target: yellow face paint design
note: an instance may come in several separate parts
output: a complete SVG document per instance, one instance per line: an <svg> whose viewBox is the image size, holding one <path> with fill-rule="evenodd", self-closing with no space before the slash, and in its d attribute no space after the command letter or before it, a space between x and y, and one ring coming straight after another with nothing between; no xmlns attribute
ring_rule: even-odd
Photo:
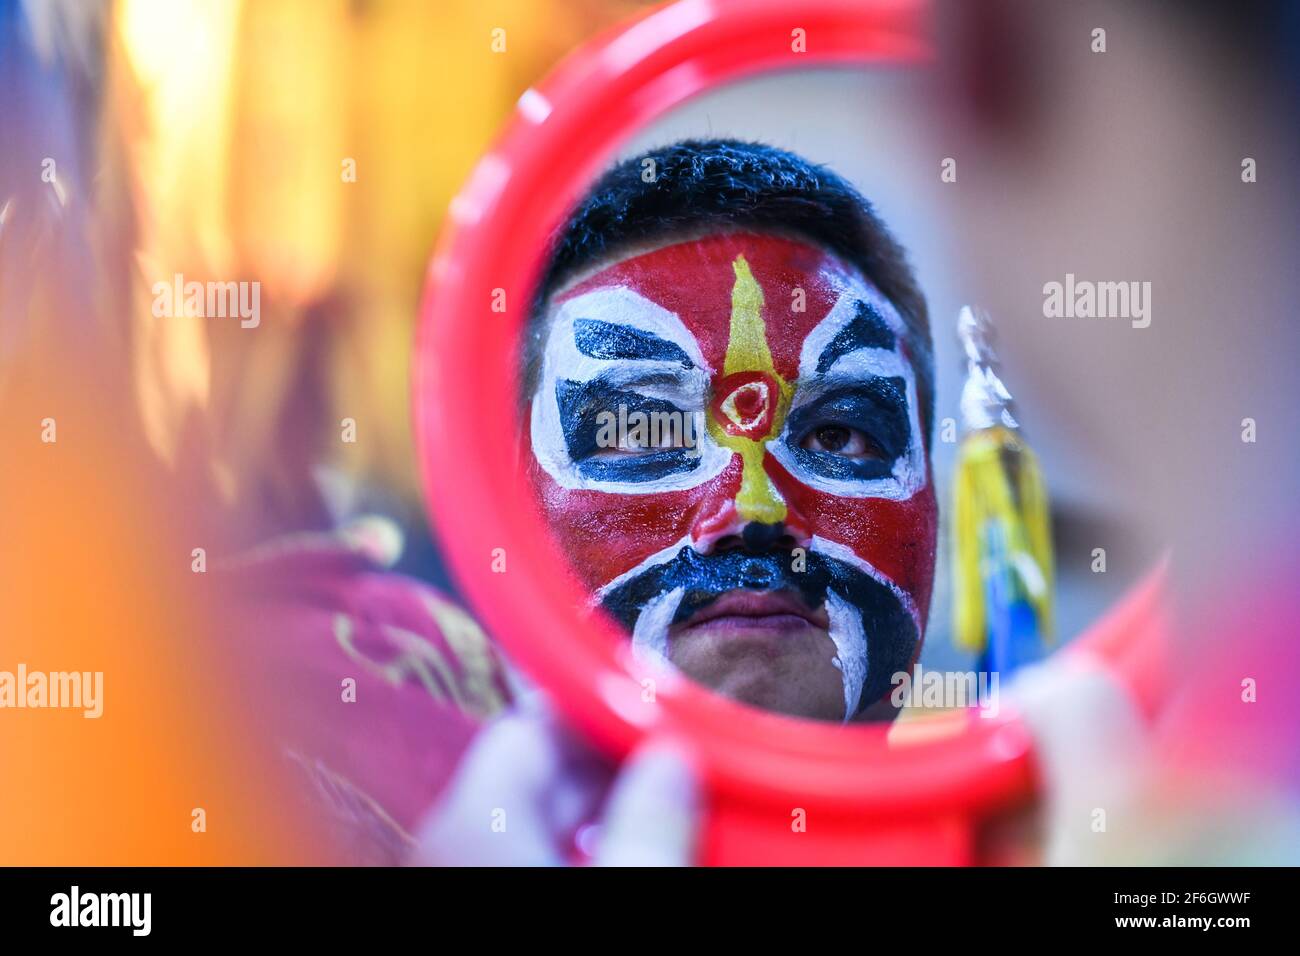
<svg viewBox="0 0 1300 956"><path fill-rule="evenodd" d="M764 469L767 443L779 435L790 406L793 387L776 372L769 347L763 317L764 295L742 254L733 261L734 279L729 337L722 378L718 383L708 427L713 438L722 446L741 455L743 464L741 487L735 500L740 520L771 524L786 520L786 503Z"/></svg>

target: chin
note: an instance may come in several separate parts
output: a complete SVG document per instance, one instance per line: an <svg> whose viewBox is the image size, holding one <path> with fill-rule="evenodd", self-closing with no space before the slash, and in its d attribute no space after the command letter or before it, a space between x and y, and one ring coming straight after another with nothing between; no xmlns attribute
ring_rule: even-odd
<svg viewBox="0 0 1300 956"><path fill-rule="evenodd" d="M842 676L831 662L835 648L828 635L805 625L788 629L727 627L714 629L694 628L670 643L670 660L685 675L729 699L778 714L839 722L844 716Z"/></svg>
<svg viewBox="0 0 1300 956"><path fill-rule="evenodd" d="M818 701L819 694L812 697L791 693L787 686L774 686L770 680L751 680L744 676L736 677L729 675L720 685L710 688L731 700L779 715L839 723L843 720L843 698L832 702Z"/></svg>

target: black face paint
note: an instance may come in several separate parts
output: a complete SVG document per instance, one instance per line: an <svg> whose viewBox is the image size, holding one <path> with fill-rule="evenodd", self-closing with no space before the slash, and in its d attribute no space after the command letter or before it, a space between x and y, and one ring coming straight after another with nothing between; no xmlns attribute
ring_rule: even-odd
<svg viewBox="0 0 1300 956"><path fill-rule="evenodd" d="M805 571L793 571L789 555L783 552L755 553L735 550L706 556L686 546L673 559L650 568L606 593L601 604L630 634L642 610L652 599L681 587L684 595L672 621L676 625L730 590L790 590L798 594L811 610L824 605L828 592L834 592L860 613L866 646L867 676L855 711L884 697L890 691L892 675L909 669L920 637L914 621L892 590L854 566L816 551L807 552Z"/></svg>
<svg viewBox="0 0 1300 956"><path fill-rule="evenodd" d="M694 365L684 351L677 345L650 332L626 325L620 325L592 319L576 319L573 324L575 346L581 353L590 357L605 360L646 361L669 361L679 363L683 369L692 369Z"/></svg>
<svg viewBox="0 0 1300 956"><path fill-rule="evenodd" d="M819 356L816 369L817 373L824 373L841 357L861 349L872 348L891 350L895 349L895 335L884 318L873 305L859 300L855 305L855 316L836 335Z"/></svg>
<svg viewBox="0 0 1300 956"><path fill-rule="evenodd" d="M848 480L869 480L887 477L892 474L895 462L909 450L910 435L905 382L901 377L878 377L854 385L832 391L794 410L787 425L788 447L800 464L811 472L828 478ZM813 430L826 426L838 426L861 431L879 450L880 456L854 460L828 452L802 448L801 442Z"/></svg>
<svg viewBox="0 0 1300 956"><path fill-rule="evenodd" d="M664 426L681 429L689 417L670 402L611 385L602 379L598 378L582 383L564 379L556 381L556 393L561 425L569 453L580 475L600 480L639 482L656 480L669 475L694 470L700 462L698 447L672 447L621 457L602 458L593 456L603 449L599 441L606 415L625 422L635 414L669 416L660 421L676 423Z"/></svg>

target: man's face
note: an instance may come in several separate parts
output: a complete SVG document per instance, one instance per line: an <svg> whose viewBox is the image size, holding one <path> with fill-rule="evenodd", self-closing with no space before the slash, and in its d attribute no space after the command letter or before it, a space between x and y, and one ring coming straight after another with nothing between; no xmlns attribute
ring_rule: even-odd
<svg viewBox="0 0 1300 956"><path fill-rule="evenodd" d="M889 693L892 674L910 668L919 650L932 585L937 512L922 435L914 375L897 310L858 272L816 246L768 235L718 234L626 257L554 296L547 310L542 359L530 408L531 472L545 516L579 575L601 605L628 628L640 656L663 661L730 698L796 716L848 720Z"/></svg>

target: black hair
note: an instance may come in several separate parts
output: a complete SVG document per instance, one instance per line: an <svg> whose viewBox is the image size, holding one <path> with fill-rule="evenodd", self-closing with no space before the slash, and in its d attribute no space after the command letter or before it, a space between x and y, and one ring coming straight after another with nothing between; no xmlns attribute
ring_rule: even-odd
<svg viewBox="0 0 1300 956"><path fill-rule="evenodd" d="M863 196L842 177L793 153L763 144L723 139L682 141L621 161L605 172L554 236L551 255L540 284L526 347L525 387L529 389L535 379L541 333L538 322L549 296L578 271L628 246L710 228L743 229L796 236L819 245L860 270L898 310L907 327L907 343L915 367L923 428L928 438L933 415L933 352L926 304L903 250Z"/></svg>

